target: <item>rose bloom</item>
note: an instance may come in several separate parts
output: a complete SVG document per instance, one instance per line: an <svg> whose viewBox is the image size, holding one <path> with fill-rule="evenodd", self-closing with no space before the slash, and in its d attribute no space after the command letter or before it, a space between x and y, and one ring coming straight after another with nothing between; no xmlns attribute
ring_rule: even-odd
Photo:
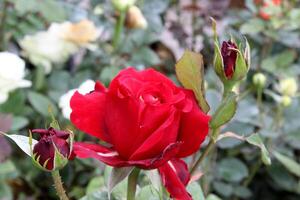
<svg viewBox="0 0 300 200"><path fill-rule="evenodd" d="M74 144L74 152L80 158L95 158L113 167L135 166L144 169L157 169L162 177L162 181L173 199L188 200L193 198L187 192L185 188L190 179L188 169L186 164L181 158L189 156L199 150L200 145L203 141L208 133L210 117L201 111L195 99L193 92L176 86L175 84L162 74L152 69L148 69L143 71L137 71L131 67L120 72L112 81L107 89L99 81L95 85L95 90L89 94L83 95L76 91L71 100L71 121L77 128L107 143L104 145L78 142Z"/></svg>
<svg viewBox="0 0 300 200"><path fill-rule="evenodd" d="M0 52L0 104L5 102L8 98L10 92L16 90L17 88L21 88L30 87L32 83L28 80L24 80L25 74L25 63L23 59L22 59L18 56L12 53L6 52Z"/></svg>

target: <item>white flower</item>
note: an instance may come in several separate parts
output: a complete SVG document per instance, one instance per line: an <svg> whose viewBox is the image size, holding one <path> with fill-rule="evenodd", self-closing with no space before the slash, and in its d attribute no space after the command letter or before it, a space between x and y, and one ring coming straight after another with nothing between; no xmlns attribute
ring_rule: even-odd
<svg viewBox="0 0 300 200"><path fill-rule="evenodd" d="M39 32L34 35L29 36L25 36L25 38L20 41L20 46L22 47L24 55L29 58L30 61L35 65L44 67L45 73L49 73L52 68L52 64L65 62L71 54L75 53L79 48L75 45L62 39L55 31L42 31L44 32Z"/></svg>
<svg viewBox="0 0 300 200"><path fill-rule="evenodd" d="M94 90L95 84L96 83L92 80L87 80L81 84L78 89L74 89L70 90L65 94L61 96L59 102L59 106L62 110L63 116L68 119L70 119L70 115L72 111L71 107L70 106L70 101L74 93L77 91L81 94L86 94Z"/></svg>
<svg viewBox="0 0 300 200"><path fill-rule="evenodd" d="M18 88L30 87L31 85L31 81L25 80L23 79L25 75L25 63L21 58L14 54L7 52L0 52L0 104L5 102L8 98L10 92Z"/></svg>
<svg viewBox="0 0 300 200"><path fill-rule="evenodd" d="M281 79L279 83L278 89L281 94L284 95L292 97L296 95L298 88L297 80L294 78L290 77L290 78Z"/></svg>

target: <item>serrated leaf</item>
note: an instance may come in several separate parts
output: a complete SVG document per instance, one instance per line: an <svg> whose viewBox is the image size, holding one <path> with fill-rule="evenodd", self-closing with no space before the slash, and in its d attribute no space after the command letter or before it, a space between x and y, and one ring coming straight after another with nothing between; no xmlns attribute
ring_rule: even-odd
<svg viewBox="0 0 300 200"><path fill-rule="evenodd" d="M129 175L134 168L135 167L123 167L121 168L113 168L110 175L108 182L108 189L109 197L115 186L116 186Z"/></svg>
<svg viewBox="0 0 300 200"><path fill-rule="evenodd" d="M280 153L276 151L274 153L275 158L290 172L299 177L300 177L300 164L295 161L291 158Z"/></svg>
<svg viewBox="0 0 300 200"><path fill-rule="evenodd" d="M29 137L21 135L9 134L3 133L5 132L0 131L0 134L2 134L14 141L27 155L31 156L31 149L29 141ZM38 143L38 141L33 139L32 140L32 144L33 146Z"/></svg>
<svg viewBox="0 0 300 200"><path fill-rule="evenodd" d="M268 150L266 148L262 140L258 134L254 134L250 135L250 136L246 138L246 141L250 144L254 145L260 148L261 152L261 158L264 164L266 165L270 165L271 163L271 161Z"/></svg>
<svg viewBox="0 0 300 200"><path fill-rule="evenodd" d="M221 103L217 110L213 115L212 119L210 122L210 127L214 129L218 128L231 120L234 115L236 111L237 104L236 99L237 97L235 93L231 92L227 95L227 96Z"/></svg>
<svg viewBox="0 0 300 200"><path fill-rule="evenodd" d="M185 88L193 90L194 93L198 101L198 103L202 110L207 113L210 109L209 106L204 97L204 85L203 72L204 74L203 58L201 54L198 54L190 51L186 51L176 64L175 68L176 70L176 74L178 78L181 83Z"/></svg>

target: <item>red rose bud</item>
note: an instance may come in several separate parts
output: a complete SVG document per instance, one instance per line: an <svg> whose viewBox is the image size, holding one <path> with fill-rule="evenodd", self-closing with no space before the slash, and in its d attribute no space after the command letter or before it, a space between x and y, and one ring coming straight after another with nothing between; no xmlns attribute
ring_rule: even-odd
<svg viewBox="0 0 300 200"><path fill-rule="evenodd" d="M41 137L38 142L33 148L33 157L35 162L38 166L50 171L59 169L64 167L69 159L71 159L72 155L71 141L72 137L71 133L65 131L57 130L51 127L48 129L36 129L32 130L32 133L38 133Z"/></svg>
<svg viewBox="0 0 300 200"><path fill-rule="evenodd" d="M237 45L233 42L229 40L228 42L225 41L222 43L221 52L223 60L224 69L226 77L229 79L231 79L233 75L235 68L237 56Z"/></svg>
<svg viewBox="0 0 300 200"><path fill-rule="evenodd" d="M214 35L214 53L215 51L214 60L214 68L216 73L222 81L224 85L228 88L232 88L235 84L237 82L241 80L245 77L248 72L250 65L250 47L246 37L244 43L240 44L235 43L233 39L228 41L224 41L220 49L220 44L218 39L217 30L217 25L215 20L211 17L212 23L212 27Z"/></svg>

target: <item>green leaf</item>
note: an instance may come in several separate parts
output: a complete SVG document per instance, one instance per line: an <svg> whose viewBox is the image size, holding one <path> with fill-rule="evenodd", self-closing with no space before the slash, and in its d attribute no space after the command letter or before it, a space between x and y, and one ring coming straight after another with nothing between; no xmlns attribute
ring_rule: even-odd
<svg viewBox="0 0 300 200"><path fill-rule="evenodd" d="M232 119L236 111L237 104L236 99L237 97L235 93L231 92L227 95L227 96L221 103L216 112L213 114L212 119L210 122L210 127L214 129L218 128L228 122Z"/></svg>
<svg viewBox="0 0 300 200"><path fill-rule="evenodd" d="M187 191L192 195L193 199L201 200L205 200L205 198L201 187L197 182L194 182L190 183L187 187Z"/></svg>
<svg viewBox="0 0 300 200"><path fill-rule="evenodd" d="M222 182L218 181L214 181L213 184L213 186L216 192L221 195L227 197L231 196L233 192L233 186L230 184L229 184Z"/></svg>
<svg viewBox="0 0 300 200"><path fill-rule="evenodd" d="M14 116L13 119L11 130L14 131L20 130L21 129L28 125L29 121L27 118L19 116Z"/></svg>
<svg viewBox="0 0 300 200"><path fill-rule="evenodd" d="M261 152L261 158L264 164L266 165L270 165L271 163L271 161L269 153L264 144L262 140L259 135L260 134L254 134L250 135L250 136L246 138L246 141L250 144L254 145L260 148Z"/></svg>
<svg viewBox="0 0 300 200"><path fill-rule="evenodd" d="M29 92L28 95L28 99L30 103L36 111L40 113L41 114L46 117L49 116L48 108L51 107L54 115L58 114L57 113L57 109L53 102L45 96L41 94L34 92Z"/></svg>
<svg viewBox="0 0 300 200"><path fill-rule="evenodd" d="M161 189L161 180L160 176L158 172L159 171L155 169L153 170L149 170L145 171L146 176L148 177L151 183L155 190L156 189L158 191L162 190Z"/></svg>
<svg viewBox="0 0 300 200"><path fill-rule="evenodd" d="M279 162L289 171L295 175L299 177L300 177L300 164L295 161L291 158L282 154L278 153L280 152L275 151L274 154L274 155Z"/></svg>
<svg viewBox="0 0 300 200"><path fill-rule="evenodd" d="M218 176L222 178L226 181L231 182L239 182L249 174L248 171L248 169L244 163L239 160L235 158L225 158L224 160L223 158L217 167L217 172Z"/></svg>
<svg viewBox="0 0 300 200"><path fill-rule="evenodd" d="M122 181L130 174L134 167L124 167L120 168L113 168L110 175L108 182L108 193L111 194L112 190Z"/></svg>
<svg viewBox="0 0 300 200"><path fill-rule="evenodd" d="M264 22L262 20L258 19L251 19L249 20L244 24L240 27L240 30L242 34L255 34L260 32L265 29Z"/></svg>
<svg viewBox="0 0 300 200"><path fill-rule="evenodd" d="M251 192L248 188L242 186L239 186L235 187L235 188L233 192L236 196L244 199L249 199L247 198L251 197L252 193Z"/></svg>
<svg viewBox="0 0 300 200"><path fill-rule="evenodd" d="M151 185L148 185L144 187L138 192L137 197L136 199L139 200L160 200L159 194L157 190Z"/></svg>
<svg viewBox="0 0 300 200"><path fill-rule="evenodd" d="M5 132L0 131L0 134L2 134L7 137L14 141L27 155L31 156L31 149L29 141L29 137L21 135L9 134L3 133ZM32 144L33 146L39 142L33 139L32 140Z"/></svg>
<svg viewBox="0 0 300 200"><path fill-rule="evenodd" d="M104 177L102 176L98 176L93 178L89 181L86 191L87 194L92 194L92 193L97 191L105 186L104 179Z"/></svg>
<svg viewBox="0 0 300 200"><path fill-rule="evenodd" d="M201 54L199 54L189 51L185 51L185 52L178 62L177 62L175 67L176 71L176 74L178 78L181 83L185 88L193 90L194 93L198 101L198 103L202 110L207 113L210 109L209 106L204 97L204 78L203 80L204 73L203 58Z"/></svg>
<svg viewBox="0 0 300 200"><path fill-rule="evenodd" d="M214 194L209 194L206 199L207 200L223 200L221 198Z"/></svg>

